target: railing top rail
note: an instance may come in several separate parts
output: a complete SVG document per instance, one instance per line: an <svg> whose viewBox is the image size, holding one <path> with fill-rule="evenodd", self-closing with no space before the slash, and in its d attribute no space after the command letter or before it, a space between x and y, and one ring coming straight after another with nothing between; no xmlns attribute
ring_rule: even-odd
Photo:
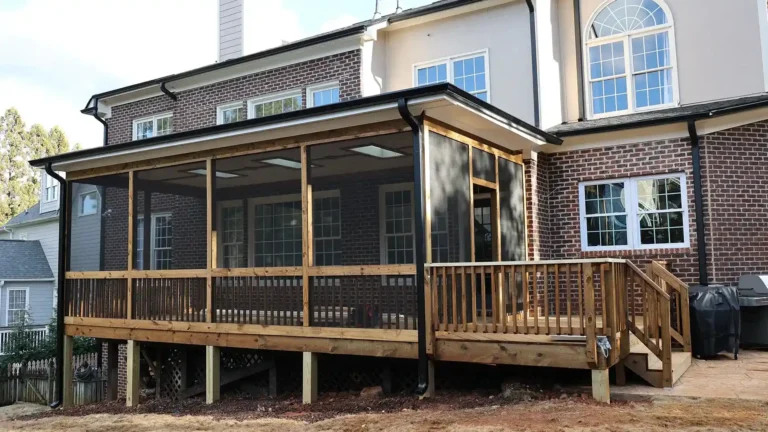
<svg viewBox="0 0 768 432"><path fill-rule="evenodd" d="M652 262L651 264L654 273L668 284L679 292L688 292L689 286L673 274L663 266L656 262Z"/></svg>
<svg viewBox="0 0 768 432"><path fill-rule="evenodd" d="M661 296L668 301L670 300L670 296L663 290L649 277L631 262L627 260L626 263L627 266L638 275Z"/></svg>
<svg viewBox="0 0 768 432"><path fill-rule="evenodd" d="M579 264L586 264L590 263L599 264L613 263L622 264L628 261L624 259L608 258L592 258L588 259L575 259L553 260L525 261L504 261L482 262L468 262L446 263L428 263L424 265L427 267L470 267L493 266L512 266L535 265Z"/></svg>

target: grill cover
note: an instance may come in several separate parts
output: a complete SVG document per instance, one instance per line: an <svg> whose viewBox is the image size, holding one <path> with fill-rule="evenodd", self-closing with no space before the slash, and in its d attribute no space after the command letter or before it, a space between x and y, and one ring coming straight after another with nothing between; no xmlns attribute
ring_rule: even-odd
<svg viewBox="0 0 768 432"><path fill-rule="evenodd" d="M694 286L689 289L689 296L691 324L692 354L697 358L714 356L723 351L738 353L738 348L741 328L739 299L736 287L712 286Z"/></svg>

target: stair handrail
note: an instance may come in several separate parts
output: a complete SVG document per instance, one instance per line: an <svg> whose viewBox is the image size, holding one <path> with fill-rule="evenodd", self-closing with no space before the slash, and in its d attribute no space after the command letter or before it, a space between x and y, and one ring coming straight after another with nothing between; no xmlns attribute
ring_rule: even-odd
<svg viewBox="0 0 768 432"><path fill-rule="evenodd" d="M681 280L668 270L665 266L658 262L652 261L648 266L648 270L652 278L658 278L662 283L678 292L678 299L679 303L677 313L679 314L680 322L679 334L673 330L673 336L682 344L684 352L691 352L690 310L689 307L689 285Z"/></svg>

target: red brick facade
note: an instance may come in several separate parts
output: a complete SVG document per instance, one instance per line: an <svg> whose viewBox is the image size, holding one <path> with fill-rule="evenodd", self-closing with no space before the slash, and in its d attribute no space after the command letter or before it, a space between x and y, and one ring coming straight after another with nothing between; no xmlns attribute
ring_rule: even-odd
<svg viewBox="0 0 768 432"><path fill-rule="evenodd" d="M112 107L111 117L107 121L109 125L108 145L132 141L133 120L152 115L168 112L173 112L173 132L192 130L215 125L217 116L216 107L226 103L241 101L245 109L247 100L261 96L293 90L301 90L303 95L303 105L306 106L306 88L312 85L338 81L340 101L361 97L361 50L350 51L268 70L200 87L178 92L178 101L173 101L167 94Z"/></svg>

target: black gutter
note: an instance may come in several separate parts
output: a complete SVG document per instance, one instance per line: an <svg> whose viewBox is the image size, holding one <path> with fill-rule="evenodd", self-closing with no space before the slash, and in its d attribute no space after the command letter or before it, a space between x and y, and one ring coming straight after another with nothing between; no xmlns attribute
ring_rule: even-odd
<svg viewBox="0 0 768 432"><path fill-rule="evenodd" d="M418 383L416 392L420 397L428 391L429 383L428 360L426 346L426 328L425 279L424 275L425 271L425 249L424 208L422 174L423 167L422 152L421 126L415 117L409 112L407 99L402 98L398 100L398 110L400 115L411 128L413 140L414 184L418 186L414 188L415 244L415 251L414 256L416 268L417 307L418 373Z"/></svg>
<svg viewBox="0 0 768 432"><path fill-rule="evenodd" d="M103 119L99 116L98 109L98 104L99 100L95 98L94 107L92 111L93 112L89 112L94 118L102 124L103 128L103 146L108 146L108 123Z"/></svg>
<svg viewBox="0 0 768 432"><path fill-rule="evenodd" d="M129 149L139 149L165 143L201 137L218 133L232 132L253 127L274 124L317 116L330 113L339 113L349 110L370 107L387 103L396 103L400 98L411 99L434 96L446 96L464 104L472 110L497 116L502 120L521 129L548 144L562 144L562 139L535 127L488 103L468 93L449 83L440 83L431 85L412 88L326 105L259 118L187 131L140 140L113 144L106 147L90 148L74 152L70 152L29 161L32 166L41 167L50 162L55 164L90 156L103 156Z"/></svg>
<svg viewBox="0 0 768 432"><path fill-rule="evenodd" d="M55 374L56 388L55 401L50 404L50 408L58 408L63 402L63 374L64 370L61 365L64 365L64 313L66 305L65 292L64 286L65 282L67 262L67 230L66 222L67 218L68 188L67 181L52 170L52 165L50 162L45 165L45 172L50 176L59 182L60 192L59 203L60 203L58 256L57 303L56 330L56 370Z"/></svg>
<svg viewBox="0 0 768 432"><path fill-rule="evenodd" d="M584 82L583 59L583 38L581 24L581 0L574 0L574 22L576 46L576 62L577 82L578 104L578 121L583 121L585 117L585 97Z"/></svg>
<svg viewBox="0 0 768 432"><path fill-rule="evenodd" d="M347 28L325 33L284 45L245 56L220 62L187 71L182 73L169 75L163 77L100 93L93 95L83 111L89 110L90 102L94 99L100 99L149 87L156 86L201 74L272 56L299 49L316 45L354 35L363 33L366 29L367 22L363 22Z"/></svg>
<svg viewBox="0 0 768 432"><path fill-rule="evenodd" d="M163 81L160 85L160 90L165 94L170 97L173 101L177 101L178 99L177 95L172 92L168 89L166 87L167 82Z"/></svg>
<svg viewBox="0 0 768 432"><path fill-rule="evenodd" d="M705 286L709 285L708 272L704 218L703 197L701 174L700 149L700 143L695 120L688 121L688 129L691 142L693 172L694 180L694 189L695 211L696 225L698 265L699 269L699 284Z"/></svg>
<svg viewBox="0 0 768 432"><path fill-rule="evenodd" d="M526 0L529 10L529 21L531 45L532 67L532 73L534 116L534 127L540 127L539 88L538 65L537 43L535 11L532 0Z"/></svg>

